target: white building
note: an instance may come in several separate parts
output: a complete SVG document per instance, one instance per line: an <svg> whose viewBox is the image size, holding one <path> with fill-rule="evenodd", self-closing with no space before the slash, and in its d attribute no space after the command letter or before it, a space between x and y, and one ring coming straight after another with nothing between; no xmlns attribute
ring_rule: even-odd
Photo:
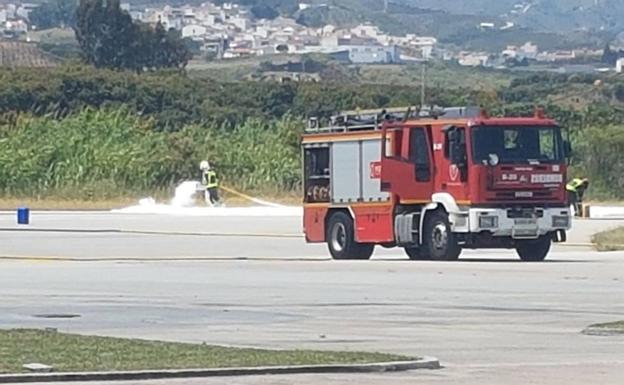
<svg viewBox="0 0 624 385"><path fill-rule="evenodd" d="M469 53L471 54L466 54L460 57L458 61L460 65L465 66L475 67L484 66L488 66L489 62L489 55L485 54L475 54Z"/></svg>
<svg viewBox="0 0 624 385"><path fill-rule="evenodd" d="M624 71L624 58L621 58L617 60L616 65L616 72L619 73L623 73Z"/></svg>
<svg viewBox="0 0 624 385"><path fill-rule="evenodd" d="M529 59L534 60L536 59L539 52L538 48L539 47L531 42L526 42L525 44L520 47L519 46L518 52L520 55L524 57Z"/></svg>
<svg viewBox="0 0 624 385"><path fill-rule="evenodd" d="M13 20L11 21L6 21L4 24L4 30L9 32L18 33L25 33L28 31L28 27L27 23L22 20Z"/></svg>
<svg viewBox="0 0 624 385"><path fill-rule="evenodd" d="M371 25L365 25L361 24L351 29L351 33L356 36L361 37L377 38L379 36L383 34L377 26Z"/></svg>
<svg viewBox="0 0 624 385"><path fill-rule="evenodd" d="M182 28L182 37L184 38L191 37L189 38L197 37L201 37L207 34L207 28L201 25L193 24L189 24L191 25L187 25Z"/></svg>
<svg viewBox="0 0 624 385"><path fill-rule="evenodd" d="M38 4L28 3L22 3L16 10L16 15L21 18L28 19L30 12L39 6Z"/></svg>
<svg viewBox="0 0 624 385"><path fill-rule="evenodd" d="M349 52L349 60L355 64L386 64L397 63L400 61L400 57L398 47L394 46L351 46L347 48Z"/></svg>

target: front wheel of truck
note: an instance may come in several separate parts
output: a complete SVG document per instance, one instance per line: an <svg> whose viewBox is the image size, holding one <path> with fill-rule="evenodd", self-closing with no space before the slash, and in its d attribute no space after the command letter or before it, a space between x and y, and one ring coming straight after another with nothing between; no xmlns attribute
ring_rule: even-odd
<svg viewBox="0 0 624 385"><path fill-rule="evenodd" d="M517 253L522 261L529 262L539 262L544 261L547 256L549 252L551 247L552 239L549 235L545 235L535 240L520 241L517 245L516 249Z"/></svg>

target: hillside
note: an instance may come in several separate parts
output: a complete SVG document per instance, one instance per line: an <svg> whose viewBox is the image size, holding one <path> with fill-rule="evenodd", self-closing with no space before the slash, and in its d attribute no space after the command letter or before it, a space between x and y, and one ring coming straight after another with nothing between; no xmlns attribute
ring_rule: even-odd
<svg viewBox="0 0 624 385"><path fill-rule="evenodd" d="M624 28L624 2L620 0L464 0L460 1L452 0L391 0L397 3L455 14L479 15L485 21L495 21L499 19L512 22L520 26L539 32L563 33L572 31L587 30L599 31L604 30L618 32Z"/></svg>
<svg viewBox="0 0 624 385"><path fill-rule="evenodd" d="M10 41L0 41L0 67L55 67L59 62L57 59L50 55L45 53L38 48L36 44Z"/></svg>
<svg viewBox="0 0 624 385"><path fill-rule="evenodd" d="M624 1L612 0L591 0L470 0L463 1L449 0L389 0L388 10L384 10L384 0L310 0L312 7L302 10L298 10L298 0L238 0L239 4L252 7L252 13L283 15L296 18L299 23L313 28L329 24L344 27L366 22L374 23L389 34L402 35L410 33L437 37L441 43L451 44L467 49L497 52L511 44L521 44L531 40L544 50L567 49L582 47L601 48L624 27ZM497 27L493 30L481 31L476 27L483 22L492 22ZM500 30L502 26L514 26L510 29Z"/></svg>

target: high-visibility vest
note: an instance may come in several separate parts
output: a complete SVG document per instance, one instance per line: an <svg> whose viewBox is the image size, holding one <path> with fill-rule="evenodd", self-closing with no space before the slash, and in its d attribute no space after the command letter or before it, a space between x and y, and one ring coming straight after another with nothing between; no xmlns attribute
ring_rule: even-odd
<svg viewBox="0 0 624 385"><path fill-rule="evenodd" d="M575 178L567 184L566 187L567 190L572 192L576 192L580 186L584 183L583 179L577 178Z"/></svg>
<svg viewBox="0 0 624 385"><path fill-rule="evenodd" d="M219 185L219 183L216 172L212 170L210 170L206 172L206 188L217 188Z"/></svg>

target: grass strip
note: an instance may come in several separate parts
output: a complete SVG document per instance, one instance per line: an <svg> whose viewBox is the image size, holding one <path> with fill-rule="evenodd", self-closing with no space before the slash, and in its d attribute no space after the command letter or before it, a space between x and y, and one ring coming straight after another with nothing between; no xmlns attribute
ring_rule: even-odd
<svg viewBox="0 0 624 385"><path fill-rule="evenodd" d="M594 243L599 251L619 251L624 250L624 227L618 227L618 228L607 230L596 234L592 236L592 243Z"/></svg>
<svg viewBox="0 0 624 385"><path fill-rule="evenodd" d="M53 366L53 372L68 372L142 370L216 368L299 365L342 364L354 364L380 362L403 361L413 359L404 356L376 353L319 351L307 350L271 350L244 348L237 348L199 344L178 343L81 335L62 333L50 330L18 329L0 330L0 373L19 373L26 372L21 365L35 362Z"/></svg>
<svg viewBox="0 0 624 385"><path fill-rule="evenodd" d="M615 321L617 322L604 323L591 325L587 328L589 329L598 330L602 330L607 331L611 333L618 334L624 334L624 321Z"/></svg>

